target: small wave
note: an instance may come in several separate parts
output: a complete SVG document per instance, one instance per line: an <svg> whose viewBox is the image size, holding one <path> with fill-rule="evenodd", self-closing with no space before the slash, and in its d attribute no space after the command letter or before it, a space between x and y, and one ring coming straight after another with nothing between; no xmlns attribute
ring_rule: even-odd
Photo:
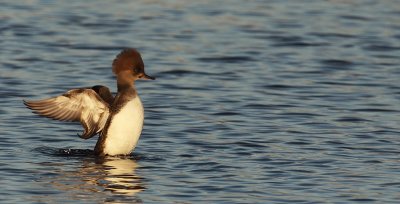
<svg viewBox="0 0 400 204"><path fill-rule="evenodd" d="M90 157L96 157L95 153L94 155L94 150L88 149L81 149L63 148L59 148L44 146L39 147L35 148L31 151L50 156L59 157L85 157L83 158ZM122 155L110 157L106 157L109 158L113 158L118 157L116 158L132 159L138 161L138 160L153 161L159 161L164 160L164 158L159 156L144 154L134 152L129 155Z"/></svg>
<svg viewBox="0 0 400 204"><path fill-rule="evenodd" d="M33 149L34 152L42 153L43 154L53 156L94 156L94 152L93 150L85 149L80 149L62 148L56 148L52 147L42 146L43 147L38 147Z"/></svg>
<svg viewBox="0 0 400 204"><path fill-rule="evenodd" d="M319 61L324 65L331 67L339 68L344 67L348 67L353 65L354 63L350 61L338 59L328 59L324 60Z"/></svg>
<svg viewBox="0 0 400 204"><path fill-rule="evenodd" d="M365 118L353 117L342 117L340 118L335 120L335 121L340 122L350 122L354 123L363 122L371 122L371 120L363 119Z"/></svg>
<svg viewBox="0 0 400 204"><path fill-rule="evenodd" d="M209 62L216 63L214 62L231 63L240 63L242 62L253 61L254 59L248 56L223 56L219 57L201 57L196 59L199 61L205 62Z"/></svg>
<svg viewBox="0 0 400 204"><path fill-rule="evenodd" d="M192 74L199 75L212 75L211 73L196 71L186 70L174 69L176 70L164 71L163 71L158 74L163 75L174 75L179 76Z"/></svg>

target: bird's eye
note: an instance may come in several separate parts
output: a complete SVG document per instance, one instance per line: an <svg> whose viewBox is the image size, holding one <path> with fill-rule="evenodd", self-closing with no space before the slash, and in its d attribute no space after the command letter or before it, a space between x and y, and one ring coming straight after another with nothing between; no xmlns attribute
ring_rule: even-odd
<svg viewBox="0 0 400 204"><path fill-rule="evenodd" d="M139 73L140 72L140 68L136 67L135 69L134 67L134 72Z"/></svg>

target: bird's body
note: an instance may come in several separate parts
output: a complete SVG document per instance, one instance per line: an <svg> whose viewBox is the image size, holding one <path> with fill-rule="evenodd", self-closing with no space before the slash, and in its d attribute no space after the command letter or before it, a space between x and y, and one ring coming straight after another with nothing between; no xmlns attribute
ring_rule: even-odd
<svg viewBox="0 0 400 204"><path fill-rule="evenodd" d="M139 139L143 125L144 117L144 111L143 106L140 99L138 95L134 95L129 93L119 93L126 96L117 96L116 106L112 109L112 114L101 135L101 137L98 141L95 148L95 152L99 154L117 155L124 154L129 154L135 147ZM117 100L123 100L122 102ZM132 121L136 121L133 124Z"/></svg>
<svg viewBox="0 0 400 204"><path fill-rule="evenodd" d="M144 111L143 106L134 86L134 81L140 78L151 79L155 79L144 73L144 66L140 54L134 49L126 49L121 52L113 62L113 71L117 76L118 93L114 98L108 88L104 86L98 85L88 88L71 89L62 95L43 100L33 101L24 101L25 105L36 113L43 116L62 121L79 121L84 128L84 132L80 137L84 139L90 138L97 134L100 134L94 150L95 154L101 156L127 155L131 153L137 144L142 130L144 118Z"/></svg>

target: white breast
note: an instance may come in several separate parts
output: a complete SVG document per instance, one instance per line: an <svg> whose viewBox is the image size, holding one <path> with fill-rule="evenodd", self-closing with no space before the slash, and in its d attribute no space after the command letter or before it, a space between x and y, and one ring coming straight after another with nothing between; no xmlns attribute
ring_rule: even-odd
<svg viewBox="0 0 400 204"><path fill-rule="evenodd" d="M121 110L116 114L113 117L109 126L104 147L104 153L110 155L118 155L123 154L125 155L131 153L136 146L142 131L144 116L144 110L140 99L137 95L136 97L123 106Z"/></svg>

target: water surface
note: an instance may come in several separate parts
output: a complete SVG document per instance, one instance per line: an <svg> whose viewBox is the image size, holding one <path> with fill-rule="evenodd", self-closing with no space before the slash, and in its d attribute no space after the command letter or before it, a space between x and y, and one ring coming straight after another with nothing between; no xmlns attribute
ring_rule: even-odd
<svg viewBox="0 0 400 204"><path fill-rule="evenodd" d="M0 3L0 179L0 202L7 203L229 203L397 203L400 198L400 128L400 58L400 5L394 0L256 1L236 0L228 1L107 1L61 2L30 0L16 2L8 0ZM158 80L137 82L137 87L145 107L145 126L138 146L130 157L98 159L91 154L96 138L85 141L75 135L81 131L80 125L58 122L36 116L23 106L22 99L39 99L61 94L70 88L85 87L100 84L108 86L115 92L115 80L111 71L111 61L123 47L136 47L142 52L148 74L156 76Z"/></svg>

